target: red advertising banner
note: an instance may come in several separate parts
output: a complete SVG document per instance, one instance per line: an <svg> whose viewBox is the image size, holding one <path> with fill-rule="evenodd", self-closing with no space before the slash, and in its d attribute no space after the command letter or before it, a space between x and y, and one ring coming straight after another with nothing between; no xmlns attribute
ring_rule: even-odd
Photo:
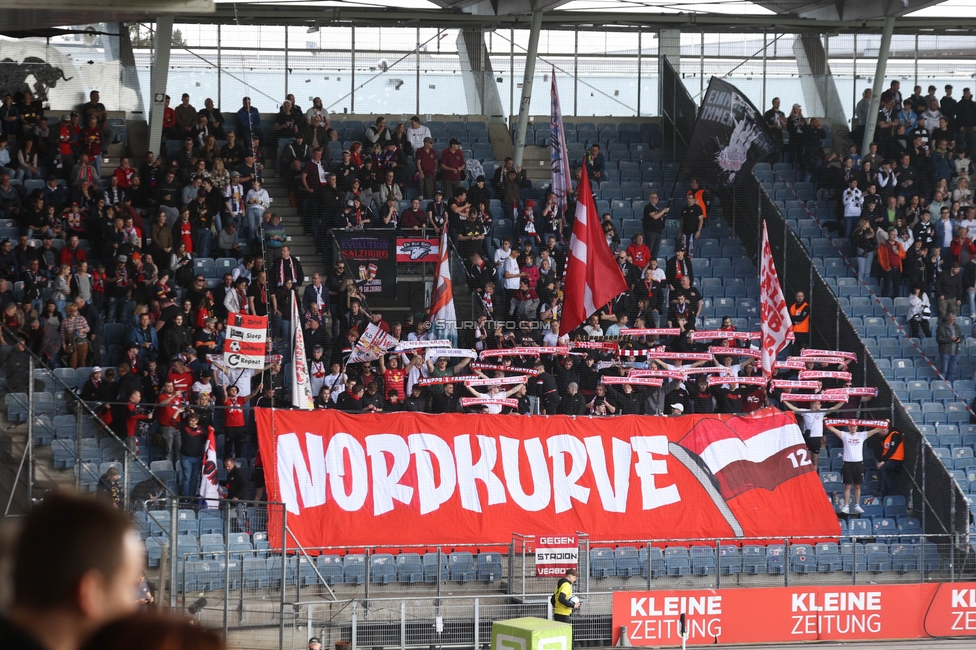
<svg viewBox="0 0 976 650"><path fill-rule="evenodd" d="M918 638L976 636L976 583L929 583L901 585L822 586L692 591L617 592L613 596L613 643L618 643L622 627L626 627L630 643L635 646L662 646L680 644L678 621L681 613L686 613L690 645L778 643L835 640L842 641L912 639Z"/></svg>
<svg viewBox="0 0 976 650"><path fill-rule="evenodd" d="M638 416L604 418L402 413L352 415L330 410L312 412L256 409L260 450L265 463L268 499L286 504L289 528L302 546L509 543L513 532L558 533L566 530L587 532L591 540L692 538L696 537L839 536L839 524L808 455L794 415L769 408L749 416L699 415L650 419Z"/></svg>

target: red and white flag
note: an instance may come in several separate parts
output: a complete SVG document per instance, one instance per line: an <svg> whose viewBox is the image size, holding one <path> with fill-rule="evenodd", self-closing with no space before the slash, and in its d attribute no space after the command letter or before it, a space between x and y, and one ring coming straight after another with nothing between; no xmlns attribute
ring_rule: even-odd
<svg viewBox="0 0 976 650"><path fill-rule="evenodd" d="M766 224L764 220L763 227L760 276L761 284L761 335L762 366L765 376L771 377L774 363L778 355L787 344L787 336L792 333L792 326L788 307L779 281L771 251Z"/></svg>
<svg viewBox="0 0 976 650"><path fill-rule="evenodd" d="M430 314L432 327L431 331L434 336L451 341L452 346L457 346L457 317L453 297L453 289L451 273L451 264L448 237L448 231L445 227L442 235L437 266L437 276L431 302Z"/></svg>
<svg viewBox="0 0 976 650"><path fill-rule="evenodd" d="M199 490L199 494L202 499L207 499L207 508L215 508L219 507L219 500L220 496L217 482L218 460L216 449L216 441L213 427L208 427L208 436L204 455L202 461L201 476Z"/></svg>
<svg viewBox="0 0 976 650"><path fill-rule="evenodd" d="M725 421L714 419L703 420L678 442L681 447L697 456L715 479L722 497L727 500L751 489L773 490L782 483L795 477L815 470L806 448L801 431L792 414L783 413L776 416L759 418L741 417Z"/></svg>
<svg viewBox="0 0 976 650"><path fill-rule="evenodd" d="M570 246L570 253L567 259L563 310L560 331L568 334L609 301L629 289L626 280L616 263L603 232L584 164L578 187L578 200Z"/></svg>
<svg viewBox="0 0 976 650"><path fill-rule="evenodd" d="M298 308L299 299L296 291L292 297L292 323L296 324L294 335L294 357L292 365L292 406L299 409L312 410L314 405L311 390L311 386L306 357L305 345Z"/></svg>

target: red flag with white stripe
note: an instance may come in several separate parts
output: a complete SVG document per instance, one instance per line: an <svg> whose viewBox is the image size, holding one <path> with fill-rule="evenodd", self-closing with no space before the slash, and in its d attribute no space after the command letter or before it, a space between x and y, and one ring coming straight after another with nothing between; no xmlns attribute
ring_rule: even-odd
<svg viewBox="0 0 976 650"><path fill-rule="evenodd" d="M686 435L677 444L696 455L711 474L723 498L729 500L749 490L756 489L774 490L780 484L795 477L816 470L795 419L791 414L781 413L761 418L739 418L726 422L716 419L702 420Z"/></svg>
<svg viewBox="0 0 976 650"><path fill-rule="evenodd" d="M766 224L764 220L762 241L760 274L761 312L761 334L762 368L765 375L771 377L774 363L778 355L787 344L788 337L793 331L788 307L779 281L772 254Z"/></svg>
<svg viewBox="0 0 976 650"><path fill-rule="evenodd" d="M612 299L628 289L626 279L617 264L604 235L584 164L578 187L578 200L566 269L564 292L564 307L559 331L569 333L581 324L592 314Z"/></svg>
<svg viewBox="0 0 976 650"><path fill-rule="evenodd" d="M216 441L213 427L208 427L208 437L202 462L201 474L199 490L201 499L207 499L207 508L217 508L219 505L219 500L220 496L218 488L217 476L218 466L218 459L216 451Z"/></svg>

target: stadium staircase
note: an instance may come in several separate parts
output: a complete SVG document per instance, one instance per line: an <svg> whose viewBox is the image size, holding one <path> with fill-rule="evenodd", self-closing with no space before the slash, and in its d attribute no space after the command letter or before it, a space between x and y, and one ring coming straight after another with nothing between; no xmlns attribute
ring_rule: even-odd
<svg viewBox="0 0 976 650"><path fill-rule="evenodd" d="M934 338L911 338L907 321L908 299L883 297L879 281L875 277L860 278L855 267L856 256L849 239L829 232L826 225L839 220L840 210L839 201L829 198L789 163L759 163L753 171L764 191L809 254L816 272L826 285L890 389L895 404L903 410L924 440L919 450L929 448L945 467L952 479L948 489L963 496L970 507L964 514L971 533L976 532L976 525L972 521L973 502L976 497L976 431L969 405L976 396L973 374L976 369L976 339L969 335L975 314L956 318L967 337L958 359L957 376L964 378L949 382L940 374L938 348ZM840 462L831 457L829 471L820 471L828 493L842 486L837 479ZM869 497L863 497L870 506L878 505ZM931 324L934 333L938 319L933 317ZM869 479L876 479L875 473L869 472ZM888 523L900 523L900 517Z"/></svg>

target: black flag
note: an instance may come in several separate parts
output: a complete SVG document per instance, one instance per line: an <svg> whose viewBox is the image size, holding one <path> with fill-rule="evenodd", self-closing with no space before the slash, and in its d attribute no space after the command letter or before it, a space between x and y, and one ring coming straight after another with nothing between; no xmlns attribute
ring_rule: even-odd
<svg viewBox="0 0 976 650"><path fill-rule="evenodd" d="M776 145L762 115L747 98L735 86L712 76L702 102L689 145L681 167L682 174L691 173L713 188L733 186L750 173L755 164L776 150Z"/></svg>

